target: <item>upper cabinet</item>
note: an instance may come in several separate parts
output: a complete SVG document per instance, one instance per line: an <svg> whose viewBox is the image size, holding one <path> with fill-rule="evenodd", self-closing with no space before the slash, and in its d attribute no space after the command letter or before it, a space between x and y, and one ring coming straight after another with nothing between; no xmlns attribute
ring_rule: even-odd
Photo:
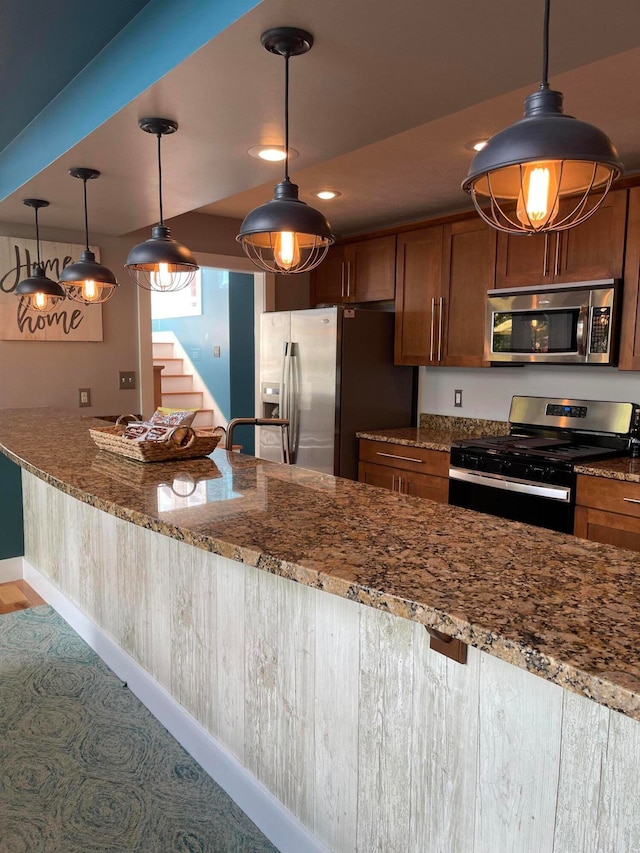
<svg viewBox="0 0 640 853"><path fill-rule="evenodd" d="M618 367L622 370L640 370L640 186L630 189L627 233L621 318L619 358Z"/></svg>
<svg viewBox="0 0 640 853"><path fill-rule="evenodd" d="M395 363L402 365L430 365L439 363L442 355L442 264L444 227L440 225L423 228L398 235L396 281Z"/></svg>
<svg viewBox="0 0 640 853"><path fill-rule="evenodd" d="M396 235L363 240L332 247L326 258L311 274L311 292L312 304L337 304L393 300L395 295Z"/></svg>
<svg viewBox="0 0 640 853"><path fill-rule="evenodd" d="M497 232L478 217L444 226L443 261L442 273L443 323L444 338L440 364L452 367L473 367L490 366L483 360L486 299L488 290L494 287L497 236Z"/></svg>
<svg viewBox="0 0 640 853"><path fill-rule="evenodd" d="M483 366L484 322L487 289L493 288L496 256L496 232L476 217L444 225L422 228L398 236L396 286L396 343L395 360L397 364L439 366L472 367Z"/></svg>
<svg viewBox="0 0 640 853"><path fill-rule="evenodd" d="M498 241L495 288L507 288L552 283L564 283L622 277L625 246L625 236L627 201L627 190L611 191L596 213L579 226L564 231L542 235L510 235L499 232Z"/></svg>

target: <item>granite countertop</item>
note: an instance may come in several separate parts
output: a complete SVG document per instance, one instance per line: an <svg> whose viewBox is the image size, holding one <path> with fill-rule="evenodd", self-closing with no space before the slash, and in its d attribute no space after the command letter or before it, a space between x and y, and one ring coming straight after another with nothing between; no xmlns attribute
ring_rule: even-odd
<svg viewBox="0 0 640 853"><path fill-rule="evenodd" d="M210 458L172 463L136 463L97 449L89 437L88 422L73 414L35 409L0 412L0 450L27 470L70 495L114 515L204 549L314 587L425 624L636 719L640 719L640 626L640 554L422 499L405 496L327 475L216 450Z"/></svg>
<svg viewBox="0 0 640 853"><path fill-rule="evenodd" d="M426 414L420 414L420 427L411 427L380 430L361 431L356 434L358 438L382 441L407 446L418 447L440 451L449 451L453 442L466 438L490 435L501 435L507 433L509 426L507 422Z"/></svg>
<svg viewBox="0 0 640 853"><path fill-rule="evenodd" d="M587 464L576 465L575 469L577 473L610 479L614 479L629 482L640 483L640 458L634 458L626 456Z"/></svg>

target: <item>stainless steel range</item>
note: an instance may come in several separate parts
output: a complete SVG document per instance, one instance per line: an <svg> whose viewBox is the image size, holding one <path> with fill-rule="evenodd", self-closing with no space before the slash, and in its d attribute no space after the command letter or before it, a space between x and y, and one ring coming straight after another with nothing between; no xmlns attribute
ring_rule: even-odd
<svg viewBox="0 0 640 853"><path fill-rule="evenodd" d="M513 396L509 417L509 433L503 436L475 438L456 442L452 445L449 475L449 502L455 505L564 532L572 532L575 503L575 465L582 462L629 454L640 436L640 405L632 403Z"/></svg>

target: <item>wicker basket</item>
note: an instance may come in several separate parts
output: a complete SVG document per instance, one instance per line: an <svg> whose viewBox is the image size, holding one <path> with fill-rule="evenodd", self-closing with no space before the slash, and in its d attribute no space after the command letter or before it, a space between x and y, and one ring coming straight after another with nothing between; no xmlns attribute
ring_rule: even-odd
<svg viewBox="0 0 640 853"><path fill-rule="evenodd" d="M188 446L180 447L171 442L135 441L123 437L124 427L116 426L88 429L93 440L99 448L141 462L164 461L197 458L207 456L214 450L221 438L221 433L213 429L193 428L193 439Z"/></svg>

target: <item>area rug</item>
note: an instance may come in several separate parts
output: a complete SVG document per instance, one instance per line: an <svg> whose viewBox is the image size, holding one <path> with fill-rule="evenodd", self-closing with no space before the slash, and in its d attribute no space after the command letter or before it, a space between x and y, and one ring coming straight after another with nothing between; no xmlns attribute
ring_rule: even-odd
<svg viewBox="0 0 640 853"><path fill-rule="evenodd" d="M49 605L0 616L0 852L18 853L216 853L277 853L275 849L241 810L201 768L64 620Z"/></svg>

